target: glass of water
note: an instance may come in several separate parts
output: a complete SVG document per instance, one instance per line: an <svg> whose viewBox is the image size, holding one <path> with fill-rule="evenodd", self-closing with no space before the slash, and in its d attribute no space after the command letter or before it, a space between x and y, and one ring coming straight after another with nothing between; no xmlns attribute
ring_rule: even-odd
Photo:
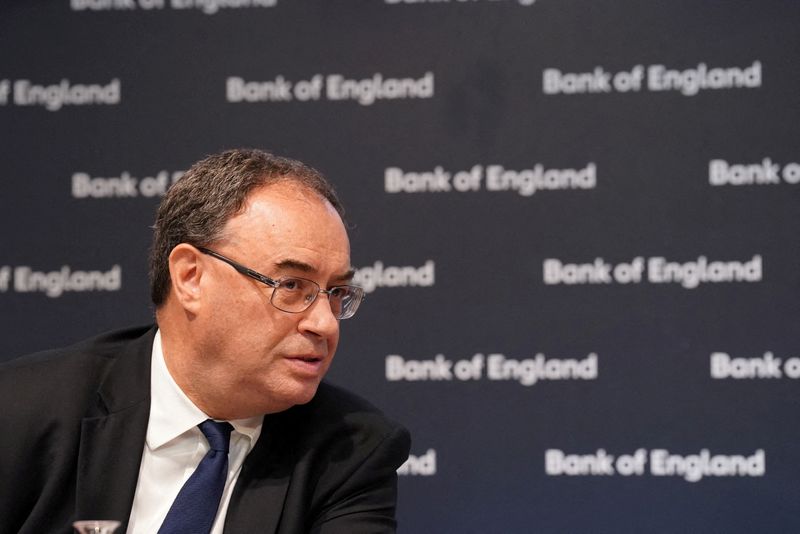
<svg viewBox="0 0 800 534"><path fill-rule="evenodd" d="M78 534L113 534L120 525L120 521L104 520L85 520L73 522L73 526Z"/></svg>

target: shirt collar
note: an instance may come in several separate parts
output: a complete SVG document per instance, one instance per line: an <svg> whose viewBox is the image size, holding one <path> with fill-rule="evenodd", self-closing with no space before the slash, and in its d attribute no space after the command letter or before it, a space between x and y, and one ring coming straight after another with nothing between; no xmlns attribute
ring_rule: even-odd
<svg viewBox="0 0 800 534"><path fill-rule="evenodd" d="M150 415L146 438L147 445L151 450L155 450L195 427L210 418L188 398L171 376L166 365L162 348L160 330L157 330L154 339L152 353L151 376L151 398ZM251 450L260 435L263 421L263 415L229 421L235 430L249 439Z"/></svg>

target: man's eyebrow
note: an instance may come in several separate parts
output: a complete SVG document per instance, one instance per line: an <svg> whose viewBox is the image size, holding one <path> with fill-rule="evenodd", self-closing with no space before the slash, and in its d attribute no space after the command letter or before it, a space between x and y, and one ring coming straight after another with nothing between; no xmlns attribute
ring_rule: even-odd
<svg viewBox="0 0 800 534"><path fill-rule="evenodd" d="M335 280L346 282L351 282L355 275L355 269L351 268L341 275L337 276L334 277Z"/></svg>
<svg viewBox="0 0 800 534"><path fill-rule="evenodd" d="M277 270L297 270L302 272L311 274L316 272L316 269L311 265L298 260L288 259L276 263L275 266ZM334 275L332 279L338 281L351 281L355 274L355 269L351 268L341 274Z"/></svg>
<svg viewBox="0 0 800 534"><path fill-rule="evenodd" d="M280 270L296 270L301 271L305 273L311 273L315 272L314 267L304 262L290 259L286 259L276 263L275 267Z"/></svg>

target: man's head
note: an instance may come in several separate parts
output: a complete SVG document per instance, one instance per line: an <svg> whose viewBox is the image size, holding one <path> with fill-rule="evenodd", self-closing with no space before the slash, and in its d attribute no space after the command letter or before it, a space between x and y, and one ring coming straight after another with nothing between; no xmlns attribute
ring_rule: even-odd
<svg viewBox="0 0 800 534"><path fill-rule="evenodd" d="M151 263L152 289L167 365L176 382L196 405L212 417L232 419L279 411L310 401L330 364L339 341L339 321L331 305L331 295L320 294L307 309L293 313L276 308L273 296L276 288L243 273L230 263L240 264L277 282L291 277L311 280L323 290L348 283L352 275L347 236L341 216L342 209L330 185L315 171L298 162L250 150L235 150L207 158L194 166L170 189L158 212Z"/></svg>
<svg viewBox="0 0 800 534"><path fill-rule="evenodd" d="M235 149L209 156L193 165L169 191L159 206L155 223L149 266L152 302L158 307L163 304L170 290L168 259L173 248L180 243L189 243L199 247L218 240L227 220L241 210L248 195L255 188L283 181L293 182L312 190L331 203L340 216L344 217L344 210L332 186L318 171L298 161L274 155L256 149Z"/></svg>

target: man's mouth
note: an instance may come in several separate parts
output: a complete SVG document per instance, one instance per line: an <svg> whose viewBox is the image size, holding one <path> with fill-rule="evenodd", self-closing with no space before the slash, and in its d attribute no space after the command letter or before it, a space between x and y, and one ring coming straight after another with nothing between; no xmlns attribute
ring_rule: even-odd
<svg viewBox="0 0 800 534"><path fill-rule="evenodd" d="M288 360L293 363L293 367L301 373L317 376L320 372L322 368L324 360L323 356L307 355L289 357Z"/></svg>
<svg viewBox="0 0 800 534"><path fill-rule="evenodd" d="M297 357L290 358L300 360L306 362L318 362L322 360L322 357L316 356L299 356Z"/></svg>

